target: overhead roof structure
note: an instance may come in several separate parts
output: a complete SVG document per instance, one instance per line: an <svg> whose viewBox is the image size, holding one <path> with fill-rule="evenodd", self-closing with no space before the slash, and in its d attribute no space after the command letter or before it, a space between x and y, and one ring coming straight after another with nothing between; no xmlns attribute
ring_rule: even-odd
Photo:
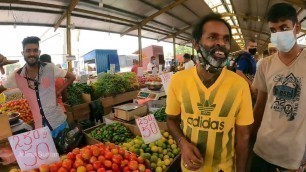
<svg viewBox="0 0 306 172"><path fill-rule="evenodd" d="M268 8L272 5L279 2L287 2L293 4L298 12L299 21L302 21L302 32L299 36L306 34L306 22L305 18L306 14L306 2L303 0L0 0L0 25L23 25L46 26L54 27L55 31L58 27L66 27L111 32L118 33L122 36L127 35L133 35L138 36L138 29L140 26L142 37L154 39L161 41L172 42L175 35L175 44L187 45L192 46L190 41L193 26L205 15L211 12L218 12L231 24L233 33L232 52L243 49L248 39L253 38L258 41L259 50L264 50L269 42L270 32L267 24L265 18ZM66 26L67 14L71 12L71 26Z"/></svg>

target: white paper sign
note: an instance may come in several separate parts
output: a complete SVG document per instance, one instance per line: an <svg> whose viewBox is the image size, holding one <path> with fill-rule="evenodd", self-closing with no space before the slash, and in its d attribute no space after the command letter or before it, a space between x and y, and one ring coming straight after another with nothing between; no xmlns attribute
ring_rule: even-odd
<svg viewBox="0 0 306 172"><path fill-rule="evenodd" d="M110 74L115 74L115 64L110 64Z"/></svg>
<svg viewBox="0 0 306 172"><path fill-rule="evenodd" d="M170 73L167 73L159 75L160 79L161 77L162 82L166 95L167 95L168 88L171 78L173 74L173 72L168 72Z"/></svg>
<svg viewBox="0 0 306 172"><path fill-rule="evenodd" d="M158 70L157 67L154 67L152 71L153 76L154 75L157 75Z"/></svg>
<svg viewBox="0 0 306 172"><path fill-rule="evenodd" d="M137 76L143 76L143 67L138 67L137 70Z"/></svg>
<svg viewBox="0 0 306 172"><path fill-rule="evenodd" d="M162 138L162 136L161 134L155 118L154 115L150 114L150 115L145 116L141 118L137 118L136 121L137 125L139 128L142 135L143 141L144 139L145 144L149 144L150 143L158 140Z"/></svg>
<svg viewBox="0 0 306 172"><path fill-rule="evenodd" d="M45 128L41 128L20 134L12 136L8 138L9 142L19 166L21 170L29 170L33 169L38 168L43 164L49 164L60 161L59 155L57 151L49 129L48 127L43 127Z"/></svg>
<svg viewBox="0 0 306 172"><path fill-rule="evenodd" d="M162 65L159 65L159 73L162 73Z"/></svg>
<svg viewBox="0 0 306 172"><path fill-rule="evenodd" d="M71 61L76 60L76 56L72 55L70 56L66 56L66 60L69 61Z"/></svg>

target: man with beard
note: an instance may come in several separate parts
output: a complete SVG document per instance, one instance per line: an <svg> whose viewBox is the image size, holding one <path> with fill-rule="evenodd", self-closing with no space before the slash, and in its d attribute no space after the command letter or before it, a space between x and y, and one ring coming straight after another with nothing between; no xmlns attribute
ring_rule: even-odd
<svg viewBox="0 0 306 172"><path fill-rule="evenodd" d="M248 83L242 78L231 71L227 70L225 66L229 53L232 34L230 25L217 14L212 13L204 18L198 23L193 31L193 37L199 47L199 57L200 63L193 68L176 73L172 78L168 89L166 113L167 113L167 124L170 131L180 148L182 157L181 164L183 172L191 171L204 172L213 172L217 171L230 172L234 171L241 172L245 172L246 161L248 154L249 125L253 123L253 116L251 98Z"/></svg>
<svg viewBox="0 0 306 172"><path fill-rule="evenodd" d="M51 63L44 63L38 61L40 53L39 47L39 43L40 39L37 37L27 37L22 41L23 49L22 54L26 63L23 67L17 70L10 75L5 83L1 86L0 91L1 92L7 88L19 88L24 95L28 102L33 115L34 120L35 124L35 128L40 128L46 126L50 129L51 133L54 138L59 134L59 132L68 127L66 120L66 116L63 111L61 107L57 103L56 97L75 80L75 76L71 73L64 70L60 69ZM61 77L65 77L66 81L64 85L57 91L55 89L55 79Z"/></svg>
<svg viewBox="0 0 306 172"><path fill-rule="evenodd" d="M251 87L252 83L252 82L256 72L256 62L254 58L255 53L256 55L257 49L257 44L255 40L254 39L250 39L247 45L246 50L244 53L240 55L236 61L236 73L246 80Z"/></svg>

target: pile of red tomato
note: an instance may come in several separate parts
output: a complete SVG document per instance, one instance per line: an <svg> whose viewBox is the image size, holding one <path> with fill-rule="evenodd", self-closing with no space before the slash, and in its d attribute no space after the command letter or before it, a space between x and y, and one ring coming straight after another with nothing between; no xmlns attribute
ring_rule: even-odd
<svg viewBox="0 0 306 172"><path fill-rule="evenodd" d="M20 100L15 100L4 103L1 106L1 112L5 114L8 114L12 112L16 112L20 113L20 117L24 122L28 123L32 121L33 121L33 116L28 103L26 99L18 99Z"/></svg>
<svg viewBox="0 0 306 172"><path fill-rule="evenodd" d="M112 143L102 144L104 143L99 143L99 144L87 146L81 149L77 148L70 152L65 156L61 162L54 163L50 165L42 165L39 169L40 172L48 171L49 172L112 172L150 172L151 170L147 168L145 160L141 157L139 157L135 154L127 151Z"/></svg>

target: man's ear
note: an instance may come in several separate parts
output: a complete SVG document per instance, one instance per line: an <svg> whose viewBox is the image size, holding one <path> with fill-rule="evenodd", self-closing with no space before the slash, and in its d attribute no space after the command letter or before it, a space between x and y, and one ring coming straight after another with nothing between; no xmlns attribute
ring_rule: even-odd
<svg viewBox="0 0 306 172"><path fill-rule="evenodd" d="M300 33L301 29L301 24L297 22L295 27L296 35Z"/></svg>

